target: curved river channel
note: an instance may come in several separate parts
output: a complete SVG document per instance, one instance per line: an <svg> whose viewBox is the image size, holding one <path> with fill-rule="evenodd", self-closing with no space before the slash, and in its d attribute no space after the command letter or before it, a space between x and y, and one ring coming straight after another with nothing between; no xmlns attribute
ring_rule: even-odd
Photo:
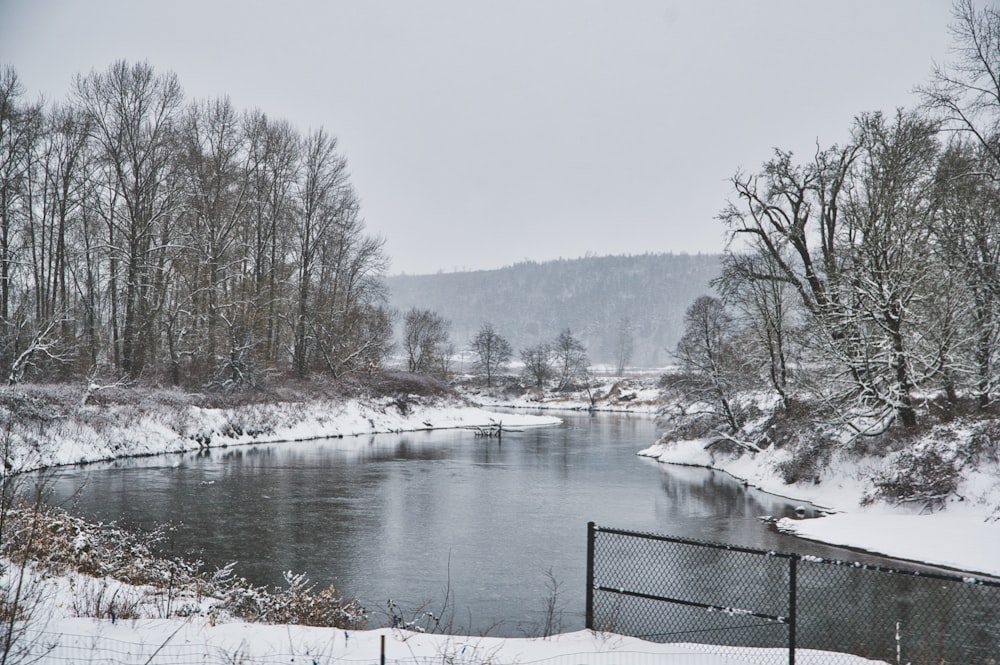
<svg viewBox="0 0 1000 665"><path fill-rule="evenodd" d="M281 584L283 571L305 572L318 585L334 584L344 595L358 597L371 613L373 626L387 622L387 601L393 600L407 619L423 610L445 615L443 627L454 633L520 636L539 633L551 585L557 585L562 631L583 628L587 523L822 556L858 559L859 555L780 534L757 519L762 515L793 516L798 503L746 488L723 473L657 464L634 454L658 438L654 419L642 416L563 413L564 424L507 434L501 442L458 430L233 447L57 470L53 498L81 516L147 529L165 521L178 525L171 539L172 553L196 556L213 566L239 561L235 572L258 584Z"/></svg>

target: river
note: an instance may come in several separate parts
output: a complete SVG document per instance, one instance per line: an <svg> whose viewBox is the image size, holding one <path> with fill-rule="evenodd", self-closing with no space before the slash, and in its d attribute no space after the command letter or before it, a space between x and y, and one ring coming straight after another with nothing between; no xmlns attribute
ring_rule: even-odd
<svg viewBox="0 0 1000 665"><path fill-rule="evenodd" d="M457 633L521 636L539 633L554 587L562 631L583 628L587 523L822 556L845 556L844 551L781 534L761 522L760 516L790 517L801 504L747 488L720 472L658 464L634 454L658 437L653 418L629 415L569 413L562 425L506 434L502 441L474 436L470 431L452 430L236 447L59 469L55 474L53 500L88 518L144 529L166 522L176 525L169 542L170 553L196 556L214 566L237 560L236 573L256 583L281 584L283 571L304 572L319 585L333 584L345 595L358 597L371 613L374 626L389 621L388 602L394 601L397 615L427 623L426 611L442 618L438 628Z"/></svg>

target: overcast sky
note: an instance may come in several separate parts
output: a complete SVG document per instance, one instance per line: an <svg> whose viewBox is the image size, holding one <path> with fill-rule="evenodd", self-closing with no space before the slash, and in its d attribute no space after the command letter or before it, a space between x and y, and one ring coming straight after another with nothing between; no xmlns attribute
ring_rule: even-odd
<svg viewBox="0 0 1000 665"><path fill-rule="evenodd" d="M916 105L913 87L927 80L932 64L949 58L951 7L947 0L650 0L394 1L109 0L0 0L0 63L13 65L31 94L64 99L74 74L106 69L115 59L147 60L159 71L176 71L189 99L229 95L238 109L257 107L304 130L322 126L335 135L348 162L370 232L385 236L394 274L502 267L518 261L643 252L719 252L724 246L723 228L714 218L729 196L727 180L739 168L755 170L776 145L802 154L847 138L852 118L860 112Z"/></svg>

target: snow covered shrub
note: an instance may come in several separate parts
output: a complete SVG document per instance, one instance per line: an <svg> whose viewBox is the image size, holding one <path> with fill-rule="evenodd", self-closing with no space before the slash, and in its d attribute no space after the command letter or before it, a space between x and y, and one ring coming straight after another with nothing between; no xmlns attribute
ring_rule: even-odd
<svg viewBox="0 0 1000 665"><path fill-rule="evenodd" d="M49 423L60 416L59 411L47 396L36 392L19 389L17 390L0 390L0 406L4 407L14 422L29 423Z"/></svg>
<svg viewBox="0 0 1000 665"><path fill-rule="evenodd" d="M199 570L201 562L159 557L153 551L153 547L165 538L166 528L159 529L149 534L139 535L129 532L114 524L90 524L59 509L21 505L12 509L9 513L0 555L15 561L32 561L41 568L60 574L73 571L96 577L108 577L131 584L164 587L170 585L193 584L200 579Z"/></svg>
<svg viewBox="0 0 1000 665"><path fill-rule="evenodd" d="M231 438L246 436L258 437L271 435L275 434L277 413L270 409L263 409L256 405L251 405L228 411L228 421L219 432L221 436Z"/></svg>
<svg viewBox="0 0 1000 665"><path fill-rule="evenodd" d="M864 497L863 503L868 504L880 499L895 503L923 503L928 510L939 507L956 492L960 478L960 472L951 451L932 443L902 450L889 458L885 466L874 471L871 478L874 490Z"/></svg>
<svg viewBox="0 0 1000 665"><path fill-rule="evenodd" d="M1000 420L991 419L975 425L968 438L965 453L970 463L977 466L985 462L1000 462Z"/></svg>
<svg viewBox="0 0 1000 665"><path fill-rule="evenodd" d="M714 413L707 410L700 409L698 404L688 405L680 401L671 403L659 412L657 422L663 429L663 437L668 440L684 440L705 438L710 436L717 430L718 420Z"/></svg>
<svg viewBox="0 0 1000 665"><path fill-rule="evenodd" d="M224 608L235 616L249 621L276 624L292 624L321 627L335 627L347 629L361 629L367 624L367 614L356 600L342 598L332 585L318 591L304 574L295 574L289 571L285 573L287 588L271 588L254 586L241 579L236 583L225 601Z"/></svg>
<svg viewBox="0 0 1000 665"><path fill-rule="evenodd" d="M830 462L835 444L833 440L822 433L814 433L810 436L806 436L796 439L790 447L791 456L785 460L777 464L777 470L786 484L792 484L800 482L819 482L822 471Z"/></svg>

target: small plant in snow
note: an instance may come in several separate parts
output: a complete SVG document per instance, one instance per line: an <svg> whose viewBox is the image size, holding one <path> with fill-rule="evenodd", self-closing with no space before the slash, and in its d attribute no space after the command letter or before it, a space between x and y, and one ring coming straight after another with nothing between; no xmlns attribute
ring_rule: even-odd
<svg viewBox="0 0 1000 665"><path fill-rule="evenodd" d="M360 629L367 624L367 614L357 601L343 599L332 585L318 591L305 575L289 571L285 573L286 588L270 588L248 584L241 578L228 593L224 608L235 616L250 621L265 623Z"/></svg>

